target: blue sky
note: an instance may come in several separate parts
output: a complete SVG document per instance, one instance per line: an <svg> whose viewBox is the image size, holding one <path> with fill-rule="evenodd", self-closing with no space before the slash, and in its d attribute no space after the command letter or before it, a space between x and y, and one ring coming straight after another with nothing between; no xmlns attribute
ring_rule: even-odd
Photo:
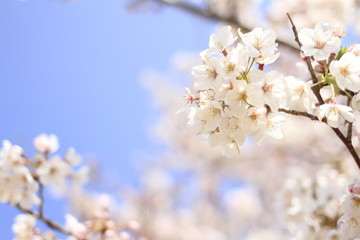
<svg viewBox="0 0 360 240"><path fill-rule="evenodd" d="M16 144L23 146L28 155L34 154L32 139L40 133L53 133L58 135L61 145L60 154L72 145L80 153L90 158L97 158L105 174L116 181L132 184L136 183L137 175L134 165L135 159L158 148L150 141L148 128L153 125L158 113L152 107L150 94L141 86L140 77L145 69L152 69L162 72L167 71L171 57L176 51L199 51L207 47L209 35L215 25L169 7L154 12L128 12L125 7L127 1L119 0L78 0L68 4L58 0L1 0L0 5L0 58L1 104L0 139L7 139ZM11 239L11 223L17 211L0 204L0 239ZM62 221L61 209L54 210L56 206L49 202L46 206L50 215Z"/></svg>

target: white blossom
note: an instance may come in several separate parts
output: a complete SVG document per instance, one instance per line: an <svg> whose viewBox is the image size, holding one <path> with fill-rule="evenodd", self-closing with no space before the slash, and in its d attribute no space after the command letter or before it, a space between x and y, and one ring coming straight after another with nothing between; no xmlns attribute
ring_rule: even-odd
<svg viewBox="0 0 360 240"><path fill-rule="evenodd" d="M76 152L74 148L69 148L65 155L64 160L70 164L70 165L75 166L76 166L81 163L82 159L82 157Z"/></svg>
<svg viewBox="0 0 360 240"><path fill-rule="evenodd" d="M234 117L224 117L226 118L222 118L219 123L219 129L220 133L225 134L233 138L239 146L241 146L245 139L245 135L243 130L240 124L241 123L238 118Z"/></svg>
<svg viewBox="0 0 360 240"><path fill-rule="evenodd" d="M216 58L209 58L204 60L204 64L197 66L193 67L192 72L192 74L197 80L194 85L194 89L200 90L205 89L211 88L221 80L221 76L220 76L218 68L220 67L219 60Z"/></svg>
<svg viewBox="0 0 360 240"><path fill-rule="evenodd" d="M239 76L245 72L249 64L247 60L247 57L243 45L239 44L237 46L227 53L226 57L222 58L220 61L220 68L218 68L219 74L225 79L230 80L235 79Z"/></svg>
<svg viewBox="0 0 360 240"><path fill-rule="evenodd" d="M338 223L339 231L348 239L354 239L360 236L360 217L355 215L353 215L350 213L346 213L339 219Z"/></svg>
<svg viewBox="0 0 360 240"><path fill-rule="evenodd" d="M345 90L345 88L356 92L360 90L360 57L356 56L353 52L348 52L343 55L340 59L341 60L336 60L332 61L329 68L331 73L335 78L336 82L340 89Z"/></svg>
<svg viewBox="0 0 360 240"><path fill-rule="evenodd" d="M262 71L254 69L249 74L249 78L251 82L248 87L248 92L249 103L258 107L264 106L266 103L270 107L272 111L276 111L282 105L284 100L286 96L284 91L284 87L283 76L279 73L275 71L269 72L270 73L265 73Z"/></svg>
<svg viewBox="0 0 360 240"><path fill-rule="evenodd" d="M269 113L267 117L265 123L261 125L255 136L255 138L259 144L263 139L264 137L268 135L276 139L280 139L283 138L282 126L285 122L285 116L281 113Z"/></svg>
<svg viewBox="0 0 360 240"><path fill-rule="evenodd" d="M210 144L213 146L222 146L223 152L224 155L229 158L234 157L239 155L240 151L240 146L242 145L243 141L239 143L236 142L236 139L235 139L229 135L224 133L220 133L214 134L216 133L212 133L208 136Z"/></svg>
<svg viewBox="0 0 360 240"><path fill-rule="evenodd" d="M232 81L232 89L228 91L224 99L225 104L229 105L231 109L232 114L237 117L241 118L242 117L246 114L247 109L249 106L248 101L248 97L247 88L248 84L243 80Z"/></svg>
<svg viewBox="0 0 360 240"><path fill-rule="evenodd" d="M324 60L329 57L331 53L335 52L339 49L340 45L340 41L339 37L333 35L332 29L330 24L324 23L317 23L314 29L305 28L299 31L299 39L302 44L301 50L303 51L305 56L313 56L315 60Z"/></svg>
<svg viewBox="0 0 360 240"><path fill-rule="evenodd" d="M351 102L351 107L355 110L356 110L360 111L360 93L358 93L352 97Z"/></svg>
<svg viewBox="0 0 360 240"><path fill-rule="evenodd" d="M209 104L203 104L205 105L201 105L199 109L193 110L195 111L194 118L199 121L197 121L199 132L205 132L214 131L218 126L220 120L222 116L221 115L221 109L213 105Z"/></svg>
<svg viewBox="0 0 360 240"><path fill-rule="evenodd" d="M319 107L318 113L318 117L320 121L324 119L326 116L327 124L330 126L334 128L338 128L339 127L341 118L342 118L349 122L353 122L355 119L354 115L352 112L352 108L344 105L332 103L328 103L330 104L324 104Z"/></svg>
<svg viewBox="0 0 360 240"><path fill-rule="evenodd" d="M314 95L310 87L307 83L292 76L288 76L284 78L287 86L288 93L290 98L289 104L289 108L299 110L305 110L309 112L314 108L314 106L315 100Z"/></svg>
<svg viewBox="0 0 360 240"><path fill-rule="evenodd" d="M25 185L23 188L23 191L19 192L19 198L18 203L22 208L26 209L30 209L34 206L32 205L40 205L41 201L41 199L37 196L36 192L38 191L38 184L34 181L33 181Z"/></svg>
<svg viewBox="0 0 360 240"><path fill-rule="evenodd" d="M278 55L273 56L278 44L276 42L275 44L276 38L276 33L272 30L268 29L264 30L261 28L256 27L258 28L254 28L251 32L244 34L239 31L239 35L240 35L242 40L246 46L246 49L249 55L250 56L256 58L262 59L265 55L269 58L276 58L271 62L275 61L278 56Z"/></svg>
<svg viewBox="0 0 360 240"><path fill-rule="evenodd" d="M72 177L72 181L73 187L81 188L83 184L87 183L89 179L90 169L88 166L82 166L81 168L74 173L73 173Z"/></svg>
<svg viewBox="0 0 360 240"><path fill-rule="evenodd" d="M356 56L360 56L360 44L353 44L349 47L348 51L351 52Z"/></svg>
<svg viewBox="0 0 360 240"><path fill-rule="evenodd" d="M247 135L252 136L256 135L262 126L266 121L266 117L267 111L266 107L250 107L247 112L247 116L242 119L242 125Z"/></svg>
<svg viewBox="0 0 360 240"><path fill-rule="evenodd" d="M57 151L59 147L58 141L57 137L53 134L48 135L46 134L41 134L35 138L34 141L34 145L38 152L39 151L40 153L49 154L50 154Z"/></svg>
<svg viewBox="0 0 360 240"><path fill-rule="evenodd" d="M6 170L16 171L18 169L16 168L20 168L25 164L25 160L23 156L23 150L21 147L16 145L12 145L10 141L4 139L3 143L3 147L0 151L0 166Z"/></svg>
<svg viewBox="0 0 360 240"><path fill-rule="evenodd" d="M33 178L28 168L24 167L19 167L13 172L4 172L0 171L0 201L9 203L13 205L19 204L26 209L30 209L34 204L38 205L40 203L40 199L35 194L38 188L37 184Z"/></svg>
<svg viewBox="0 0 360 240"><path fill-rule="evenodd" d="M34 216L27 214L20 214L16 216L15 221L12 227L13 232L15 235L15 236L14 240L28 240L32 239L33 235L33 231L35 227L36 222L36 218Z"/></svg>
<svg viewBox="0 0 360 240"><path fill-rule="evenodd" d="M66 214L65 217L65 229L66 229L75 236L80 239L86 239L88 231L85 225L79 222L74 216L70 214Z"/></svg>
<svg viewBox="0 0 360 240"><path fill-rule="evenodd" d="M222 27L221 27L218 33L219 34L212 34L210 37L209 46L212 51L221 53L224 50L229 46L235 42L237 38L233 35L231 26L224 26Z"/></svg>
<svg viewBox="0 0 360 240"><path fill-rule="evenodd" d="M64 161L58 156L53 156L50 160L46 161L38 168L36 172L39 177L40 181L45 185L52 185L56 191L62 192L64 190L66 177L67 179L71 173L71 169L69 164Z"/></svg>

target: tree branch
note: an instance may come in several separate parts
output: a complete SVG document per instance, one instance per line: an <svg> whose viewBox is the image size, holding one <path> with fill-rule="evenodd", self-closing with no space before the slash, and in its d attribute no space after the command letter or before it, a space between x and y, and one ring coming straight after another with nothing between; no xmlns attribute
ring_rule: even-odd
<svg viewBox="0 0 360 240"><path fill-rule="evenodd" d="M310 114L306 112L298 111L294 110L290 110L281 108L278 109L279 112L283 112L293 115L299 116L303 116L308 118L314 121L318 121L319 120L317 116Z"/></svg>
<svg viewBox="0 0 360 240"><path fill-rule="evenodd" d="M39 187L38 194L40 199L39 212L39 216L42 217L43 217L44 207L44 197L43 193L44 187L42 183L38 180Z"/></svg>
<svg viewBox="0 0 360 240"><path fill-rule="evenodd" d="M360 159L354 148L352 144L351 137L350 140L345 137L338 128L332 128L335 133L340 139L344 144L352 156L356 163L359 169L360 169Z"/></svg>
<svg viewBox="0 0 360 240"><path fill-rule="evenodd" d="M314 84L311 88L316 97L320 104L324 104L324 101L320 93L320 89L318 85L316 83L318 82L318 78L317 78L314 70L311 63L311 58L309 57L305 57L308 70L309 70L311 77L312 80ZM289 13L287 13L288 18L292 26L292 28L295 38L295 40L300 48L301 50L302 44L299 39L298 34L298 32L294 23ZM302 49L301 51L303 52Z"/></svg>
<svg viewBox="0 0 360 240"><path fill-rule="evenodd" d="M352 122L348 122L347 136L346 137L347 141L351 141L352 136L353 124ZM351 102L351 98L348 96L347 95L348 100L347 101L347 105L350 106Z"/></svg>
<svg viewBox="0 0 360 240"><path fill-rule="evenodd" d="M352 130L352 125L349 125L347 138L344 136L338 128L332 128L332 129L338 137L344 144L345 146L348 150L359 168L360 170L360 159L354 148L352 144L351 137L351 133L349 136L349 132L351 128ZM293 115L299 116L303 116L308 118L314 121L318 121L319 120L317 116L310 114L309 113L300 111L283 109L284 108L279 108L278 111L281 112L287 113ZM322 121L326 123L326 120L325 119Z"/></svg>
<svg viewBox="0 0 360 240"><path fill-rule="evenodd" d="M71 232L68 231L64 228L58 224L43 216L38 213L36 213L31 210L25 209L20 206L21 205L16 205L16 208L20 210L21 212L29 214L40 220L46 224L49 227L60 232L68 235L73 236Z"/></svg>
<svg viewBox="0 0 360 240"><path fill-rule="evenodd" d="M226 22L227 23L235 26L239 28L244 32L249 32L251 31L251 27L243 24L239 22L237 18L233 15L229 17L224 17L214 12L209 9L203 9L199 7L197 7L192 4L187 3L182 1L158 0L149 0L160 4L161 4L174 7L197 16L208 19L214 21ZM283 39L279 38L278 37L277 42L277 43L290 49L290 50L298 52L299 50L296 46Z"/></svg>
<svg viewBox="0 0 360 240"><path fill-rule="evenodd" d="M338 128L332 128L335 133L340 139L344 144L354 159L359 169L360 169L360 159L354 148L352 144L351 137L352 126L350 123L348 127L347 137L344 136ZM312 66L310 57L306 57L307 66L312 78L313 82L315 83L319 82L315 74L314 70ZM288 12L287 15L292 26L292 29L295 37L295 41L299 44L300 49L302 45L299 39L297 30L295 25L292 20ZM320 104L324 104L324 101L320 93L320 89L318 85L316 84L312 87L312 90L317 98Z"/></svg>
<svg viewBox="0 0 360 240"><path fill-rule="evenodd" d="M352 135L352 131L353 123L349 122L348 125L348 127L346 139L349 141L351 141Z"/></svg>

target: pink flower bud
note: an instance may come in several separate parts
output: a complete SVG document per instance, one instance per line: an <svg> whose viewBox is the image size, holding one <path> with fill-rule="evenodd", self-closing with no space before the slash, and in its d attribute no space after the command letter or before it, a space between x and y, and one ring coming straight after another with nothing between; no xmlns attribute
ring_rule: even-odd
<svg viewBox="0 0 360 240"><path fill-rule="evenodd" d="M360 183L354 183L356 184L352 184L348 186L348 189L350 193L359 194L360 194Z"/></svg>

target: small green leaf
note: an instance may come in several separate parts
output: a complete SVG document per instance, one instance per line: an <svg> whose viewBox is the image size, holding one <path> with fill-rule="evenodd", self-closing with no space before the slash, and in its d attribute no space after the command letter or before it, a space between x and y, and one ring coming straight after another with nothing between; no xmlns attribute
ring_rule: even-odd
<svg viewBox="0 0 360 240"><path fill-rule="evenodd" d="M345 47L341 47L340 51L338 52L335 58L335 60L339 60L342 56L343 55L347 52L347 48Z"/></svg>

